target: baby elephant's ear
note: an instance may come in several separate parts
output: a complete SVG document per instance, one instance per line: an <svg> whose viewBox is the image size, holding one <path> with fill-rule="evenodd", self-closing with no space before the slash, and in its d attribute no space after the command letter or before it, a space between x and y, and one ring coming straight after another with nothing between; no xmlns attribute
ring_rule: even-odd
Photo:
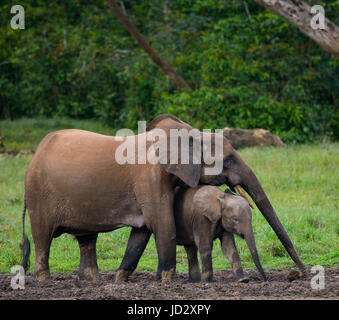
<svg viewBox="0 0 339 320"><path fill-rule="evenodd" d="M207 209L203 211L203 215L211 221L211 223L217 223L221 218L222 205L224 200L224 196L218 196L216 199L216 201L214 201L208 204L208 208L205 208Z"/></svg>

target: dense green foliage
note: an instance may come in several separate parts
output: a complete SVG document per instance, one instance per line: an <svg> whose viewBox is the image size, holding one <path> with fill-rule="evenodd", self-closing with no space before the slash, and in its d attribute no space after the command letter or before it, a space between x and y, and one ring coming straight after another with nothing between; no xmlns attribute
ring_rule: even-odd
<svg viewBox="0 0 339 320"><path fill-rule="evenodd" d="M10 1L5 0L0 3L0 118L12 118L41 115L49 117L58 116L90 119L95 118L115 128L128 127L135 129L137 120L150 120L160 113L172 113L200 128L221 128L227 126L247 128L262 127L280 135L285 142L298 141L313 141L322 137L339 138L339 62L283 19L258 6L254 1L247 0L249 15L245 10L244 1L232 0L215 1L207 0L165 0L157 1L123 0L125 9L129 17L150 42L157 52L174 67L177 71L192 86L192 92L178 92L175 86L154 64L114 16L104 0L64 0L47 2L42 0ZM22 4L26 10L26 30L12 30L10 26L10 9L13 4ZM325 13L334 23L339 24L339 3L335 0L324 2Z"/></svg>

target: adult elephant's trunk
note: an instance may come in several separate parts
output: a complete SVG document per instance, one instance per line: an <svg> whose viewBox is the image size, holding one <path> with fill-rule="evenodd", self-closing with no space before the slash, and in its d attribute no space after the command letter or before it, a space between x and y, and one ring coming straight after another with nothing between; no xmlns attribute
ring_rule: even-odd
<svg viewBox="0 0 339 320"><path fill-rule="evenodd" d="M287 233L278 218L269 200L254 173L247 166L246 174L245 178L243 175L241 185L251 197L265 218L276 234L290 256L299 268L303 275L306 275L306 268L300 259Z"/></svg>
<svg viewBox="0 0 339 320"><path fill-rule="evenodd" d="M253 260L255 264L255 265L265 281L267 281L267 278L265 272L262 267L260 262L258 254L255 243L252 227L244 235L245 240L249 249Z"/></svg>

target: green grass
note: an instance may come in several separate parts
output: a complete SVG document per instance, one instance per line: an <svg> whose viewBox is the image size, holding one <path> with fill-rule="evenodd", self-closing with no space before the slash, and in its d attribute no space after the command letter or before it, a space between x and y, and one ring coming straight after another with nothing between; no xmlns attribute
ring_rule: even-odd
<svg viewBox="0 0 339 320"><path fill-rule="evenodd" d="M254 148L241 150L240 154L256 173L303 261L307 265L339 265L339 217L338 213L339 177L339 143L331 144L295 145L284 148ZM18 246L21 240L21 215L23 203L24 175L31 156L17 156L15 157L0 157L0 273L9 273L12 266L20 263L20 251ZM85 129L108 134L112 134L114 130L103 126L96 122L61 119L24 119L13 122L1 122L6 147L15 145L15 149L35 149L40 140L49 132L68 127ZM293 263L286 253L276 236L257 209L253 213L253 222L257 245L262 264L265 269L291 267ZM101 270L117 269L122 259L129 234L129 228L123 228L113 232L100 234L97 245L98 265ZM50 260L51 273L75 271L79 262L79 251L77 241L71 236L66 234L52 241ZM138 266L139 270L157 271L157 256L153 236ZM236 241L244 268L255 268L244 240L237 237ZM216 269L230 268L229 264L222 254L219 242L215 241L213 253L213 264ZM177 271L182 272L187 271L186 257L183 247L177 247ZM28 215L26 215L26 232L32 242ZM32 250L30 272L34 270L34 250Z"/></svg>

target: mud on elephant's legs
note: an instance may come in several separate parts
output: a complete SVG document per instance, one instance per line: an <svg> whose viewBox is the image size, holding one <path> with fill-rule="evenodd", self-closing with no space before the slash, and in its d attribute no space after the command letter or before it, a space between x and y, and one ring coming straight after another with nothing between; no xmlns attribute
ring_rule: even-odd
<svg viewBox="0 0 339 320"><path fill-rule="evenodd" d="M44 281L49 279L50 278L50 274L48 262L49 254L49 245L46 244L46 246L40 246L40 245L35 247L36 256L35 269L34 276L36 280L40 281Z"/></svg>
<svg viewBox="0 0 339 320"><path fill-rule="evenodd" d="M141 228L132 228L123 260L116 273L115 282L127 281L129 277L136 268L142 254L149 240L151 233L145 226Z"/></svg>
<svg viewBox="0 0 339 320"><path fill-rule="evenodd" d="M155 235L155 238L158 255L158 273L157 279L161 274L161 281L164 283L171 282L174 274L175 274L176 260L176 238L171 236L168 232L163 232L166 234L162 234L159 230Z"/></svg>
<svg viewBox="0 0 339 320"><path fill-rule="evenodd" d="M33 237L35 245L35 267L34 276L36 280L40 281L44 281L49 279L50 277L49 264L48 259L49 261L49 256L51 241L51 235L50 237L48 233L45 236L41 233L37 242L35 238L33 230L32 231Z"/></svg>
<svg viewBox="0 0 339 320"><path fill-rule="evenodd" d="M211 282L213 279L213 275L212 256L212 244L208 245L204 245L200 245L198 249L199 249L201 261L202 263L202 281L207 282Z"/></svg>
<svg viewBox="0 0 339 320"><path fill-rule="evenodd" d="M193 227L194 232L194 238L195 244L199 252L202 266L202 271L201 280L205 282L211 282L213 279L212 251L213 247L213 237L210 229L209 224L205 224L201 222L198 218Z"/></svg>
<svg viewBox="0 0 339 320"><path fill-rule="evenodd" d="M198 282L201 280L201 276L200 272L198 259L197 254L197 247L194 245L188 245L184 246L185 249L187 254L189 270L189 281L192 282Z"/></svg>
<svg viewBox="0 0 339 320"><path fill-rule="evenodd" d="M53 231L53 227L46 221L39 219L39 213L34 216L30 216L32 229L32 235L34 243L35 251L35 267L34 276L36 280L40 281L44 281L50 279L49 263L49 259L50 247L52 239Z"/></svg>
<svg viewBox="0 0 339 320"><path fill-rule="evenodd" d="M79 275L80 279L94 280L94 281L98 279L98 270L96 250L96 243L98 234L92 234L90 235L80 236L76 236L79 245L80 251L80 256Z"/></svg>
<svg viewBox="0 0 339 320"><path fill-rule="evenodd" d="M175 272L176 260L176 229L173 212L173 194L166 184L161 184L159 185L154 185L152 189L152 196L151 200L148 193L143 192L146 190L139 190L136 193L137 202L141 204L141 208L147 228L154 234L158 257L158 272L161 276L161 280L163 283L170 282Z"/></svg>
<svg viewBox="0 0 339 320"><path fill-rule="evenodd" d="M245 276L242 267L238 252L235 243L234 239L234 235L231 233L224 231L221 237L220 238L222 250L225 256L226 256L230 263L232 267L232 271L235 277L238 282L245 283L249 282L249 278Z"/></svg>

